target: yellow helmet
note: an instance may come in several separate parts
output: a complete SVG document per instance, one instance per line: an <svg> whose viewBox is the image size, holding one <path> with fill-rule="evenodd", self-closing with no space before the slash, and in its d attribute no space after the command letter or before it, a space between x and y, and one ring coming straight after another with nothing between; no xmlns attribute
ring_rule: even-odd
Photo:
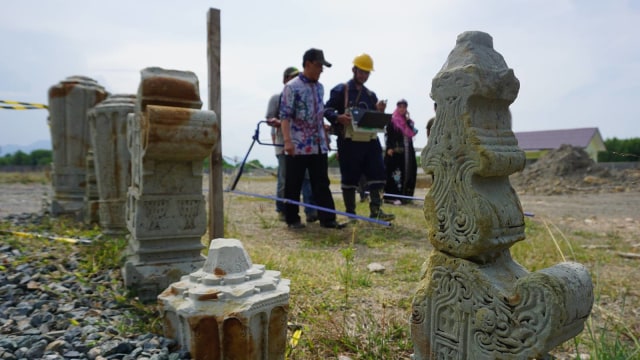
<svg viewBox="0 0 640 360"><path fill-rule="evenodd" d="M353 65L358 68L364 71L368 71L369 72L374 71L373 64L373 59L368 54L364 53L363 54L356 56L353 61Z"/></svg>

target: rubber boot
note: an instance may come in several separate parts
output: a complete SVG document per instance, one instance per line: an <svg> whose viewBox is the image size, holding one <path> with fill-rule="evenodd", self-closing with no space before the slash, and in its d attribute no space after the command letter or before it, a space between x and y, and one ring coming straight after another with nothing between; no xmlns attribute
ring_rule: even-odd
<svg viewBox="0 0 640 360"><path fill-rule="evenodd" d="M356 189L352 188L348 188L350 189L342 189L343 200L345 205L345 212L352 214L356 214Z"/></svg>
<svg viewBox="0 0 640 360"><path fill-rule="evenodd" d="M381 196L381 189L370 189L370 205L369 203L370 211L370 218L378 219L384 221L390 221L395 219L395 215L386 213L382 211L381 206L382 201Z"/></svg>
<svg viewBox="0 0 640 360"><path fill-rule="evenodd" d="M356 189L342 189L343 200L345 205L345 212L356 215ZM355 223L357 220L354 218L349 218L349 223Z"/></svg>

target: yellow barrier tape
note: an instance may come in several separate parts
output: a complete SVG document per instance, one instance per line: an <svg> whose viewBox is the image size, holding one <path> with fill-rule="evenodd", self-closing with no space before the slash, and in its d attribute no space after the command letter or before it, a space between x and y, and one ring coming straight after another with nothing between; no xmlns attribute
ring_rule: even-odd
<svg viewBox="0 0 640 360"><path fill-rule="evenodd" d="M68 242L74 244L90 244L92 240L84 239L80 239L64 237L53 236L49 236L36 233L16 231L12 231L0 230L0 233L13 235L16 236L23 237L42 238L52 240Z"/></svg>
<svg viewBox="0 0 640 360"><path fill-rule="evenodd" d="M289 345L286 350L285 355L285 360L288 359L292 352L296 347L302 335L302 326L288 322L288 330L293 332L289 342Z"/></svg>
<svg viewBox="0 0 640 360"><path fill-rule="evenodd" d="M23 102L8 100L0 100L0 104L9 104L7 105L0 105L0 109L20 110L43 109L48 109L48 106L44 104L36 103Z"/></svg>
<svg viewBox="0 0 640 360"><path fill-rule="evenodd" d="M291 348L295 348L297 345L301 337L302 333L302 329L298 329L294 331L290 342Z"/></svg>

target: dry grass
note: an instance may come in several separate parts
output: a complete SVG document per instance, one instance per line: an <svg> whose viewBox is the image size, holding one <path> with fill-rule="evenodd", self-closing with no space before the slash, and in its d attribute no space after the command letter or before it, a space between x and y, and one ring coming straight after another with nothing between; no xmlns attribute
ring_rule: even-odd
<svg viewBox="0 0 640 360"><path fill-rule="evenodd" d="M34 183L43 184L50 183L49 174L44 172L0 172L0 184L15 184L13 183L28 184Z"/></svg>

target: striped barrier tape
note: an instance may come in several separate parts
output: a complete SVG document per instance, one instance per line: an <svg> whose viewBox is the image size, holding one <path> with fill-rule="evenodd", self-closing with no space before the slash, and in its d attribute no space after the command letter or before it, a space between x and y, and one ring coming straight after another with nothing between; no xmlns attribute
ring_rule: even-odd
<svg viewBox="0 0 640 360"><path fill-rule="evenodd" d="M37 233L29 232L16 231L6 230L0 230L0 234L4 234L11 235L19 237L36 238L45 239L56 241L61 241L70 243L75 244L80 244L87 245L92 243L92 241L88 239L79 239L75 238L63 237L52 235L45 235Z"/></svg>
<svg viewBox="0 0 640 360"><path fill-rule="evenodd" d="M44 109L48 109L48 106L44 104L36 103L23 102L7 100L0 100L0 104L9 104L7 105L0 105L0 109L19 110Z"/></svg>

